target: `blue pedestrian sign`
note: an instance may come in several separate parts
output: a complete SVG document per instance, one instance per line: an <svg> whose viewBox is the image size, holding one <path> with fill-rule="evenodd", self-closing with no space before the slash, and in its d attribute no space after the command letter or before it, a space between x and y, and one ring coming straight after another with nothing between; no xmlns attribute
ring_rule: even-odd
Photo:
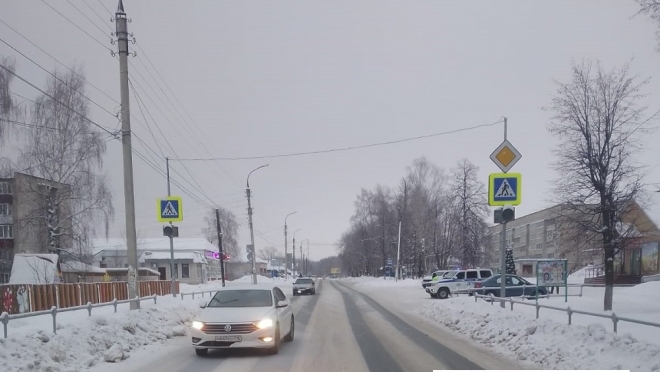
<svg viewBox="0 0 660 372"><path fill-rule="evenodd" d="M520 173L497 173L489 175L489 206L518 205L521 203L522 185L522 177Z"/></svg>
<svg viewBox="0 0 660 372"><path fill-rule="evenodd" d="M162 199L158 199L157 205L158 209L157 213L158 221L161 222L179 222L183 220L182 199L181 197L170 196Z"/></svg>
<svg viewBox="0 0 660 372"><path fill-rule="evenodd" d="M393 260L392 258L388 258L387 261L387 267L391 267L393 264Z"/></svg>

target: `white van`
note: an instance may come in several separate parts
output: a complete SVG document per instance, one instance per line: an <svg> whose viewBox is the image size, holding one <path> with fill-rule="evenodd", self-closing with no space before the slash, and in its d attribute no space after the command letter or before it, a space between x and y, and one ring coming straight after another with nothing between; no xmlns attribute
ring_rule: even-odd
<svg viewBox="0 0 660 372"><path fill-rule="evenodd" d="M473 287L475 281L482 280L487 278L493 275L492 270L488 269L467 269L465 270L457 270L446 273L441 280L435 282L426 288L426 292L430 294L431 297L436 298L445 299L454 291Z"/></svg>

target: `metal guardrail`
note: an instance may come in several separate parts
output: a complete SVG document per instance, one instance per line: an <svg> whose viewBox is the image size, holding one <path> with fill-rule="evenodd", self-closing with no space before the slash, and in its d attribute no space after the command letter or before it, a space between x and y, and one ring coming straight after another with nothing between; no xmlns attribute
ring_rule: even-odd
<svg viewBox="0 0 660 372"><path fill-rule="evenodd" d="M610 315L603 314L579 310L574 310L569 307L565 308L547 305L542 305L537 302L531 303L532 302L516 301L512 297L506 298L496 297L492 294L486 296L478 293L474 293L475 303L481 298L490 300L492 306L496 302L506 302L510 303L511 311L513 311L514 304L519 304L527 306L534 306L536 309L536 319L539 319L540 308L545 308L553 310L566 312L568 317L568 325L572 325L572 314L580 314L603 318L612 320L613 324L613 331L617 334L618 328L618 322L621 321L637 324L645 325L660 328L660 323L656 323L652 322L617 316L614 312Z"/></svg>
<svg viewBox="0 0 660 372"><path fill-rule="evenodd" d="M204 294L207 293L208 293L211 298L213 294L219 290L205 290L207 291L192 292L184 293L180 293L181 299L183 300L185 295L191 295L193 300L195 298L195 294L201 294L201 297L204 298Z"/></svg>
<svg viewBox="0 0 660 372"><path fill-rule="evenodd" d="M660 281L660 274L656 274L658 275L652 275L644 276L641 278L641 282L644 283L654 281Z"/></svg>
<svg viewBox="0 0 660 372"><path fill-rule="evenodd" d="M129 303L133 301L141 301L153 299L155 305L157 302L157 295L149 296L138 298L118 301L116 298L110 302L93 304L89 301L87 305L64 308L58 308L54 306L49 310L45 310L19 314L13 314L11 315L6 312L0 313L0 321L3 325L4 338L8 338L8 324L10 320L26 318L43 315L52 315L53 323L53 334L57 334L57 327L56 318L57 314L67 312L87 309L90 317L93 309L94 308L110 306L114 306L114 312L117 313L117 305L120 304Z"/></svg>

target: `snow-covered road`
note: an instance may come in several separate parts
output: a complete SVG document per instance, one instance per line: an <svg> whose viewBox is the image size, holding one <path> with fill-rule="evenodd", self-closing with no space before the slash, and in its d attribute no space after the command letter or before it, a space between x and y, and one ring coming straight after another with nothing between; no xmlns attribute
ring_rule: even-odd
<svg viewBox="0 0 660 372"><path fill-rule="evenodd" d="M148 371L169 372L186 371L209 372L230 370L243 371L348 371L355 372L380 370L387 371L418 371L440 369L520 369L517 365L491 355L487 351L434 327L430 328L418 319L404 319L395 311L391 311L374 299L355 290L353 283L333 280L319 280L317 295L313 296L301 296L292 298L297 323L295 340L291 343L284 343L278 355L270 356L258 351L235 350L210 352L205 358L196 356L187 337L178 338L132 353L131 357L117 365L108 364L95 366L93 372L116 372L120 366L122 371Z"/></svg>

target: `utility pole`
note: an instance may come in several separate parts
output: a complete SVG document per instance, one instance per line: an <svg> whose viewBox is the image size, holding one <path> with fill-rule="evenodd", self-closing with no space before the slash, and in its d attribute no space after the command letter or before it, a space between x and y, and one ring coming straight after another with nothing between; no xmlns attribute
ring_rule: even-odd
<svg viewBox="0 0 660 372"><path fill-rule="evenodd" d="M304 256L302 252L302 242L301 240L300 247L300 257L302 261L301 262L302 269L302 273L305 273L304 266Z"/></svg>
<svg viewBox="0 0 660 372"><path fill-rule="evenodd" d="M398 235L397 254L396 273L396 279L397 283L400 278L400 262L399 264L400 258L401 236L401 220L399 220Z"/></svg>
<svg viewBox="0 0 660 372"><path fill-rule="evenodd" d="M254 242L253 224L252 215L251 198L251 194L249 184L249 178L252 173L257 170L266 167L270 165L266 164L255 169L250 172L247 177L246 186L246 193L248 201L248 209L249 225L251 240L252 262L252 284L255 285L257 284L256 263L256 248Z"/></svg>
<svg viewBox="0 0 660 372"><path fill-rule="evenodd" d="M222 287L225 287L225 283L224 260L224 256L222 242L222 236L220 219L219 214L219 209L216 208L215 213L216 211L216 223L218 238L218 246L220 259L222 283Z"/></svg>
<svg viewBox="0 0 660 372"><path fill-rule="evenodd" d="M294 280L296 276L295 274L297 270L294 269L296 269L296 265L295 246L295 234L302 229L297 229L299 230L294 231L293 235L292 254L293 254L292 258L293 260L292 271L294 275Z"/></svg>
<svg viewBox="0 0 660 372"><path fill-rule="evenodd" d="M127 30L127 19L122 0L119 0L118 7L115 14L116 32L118 48L120 71L121 109L122 135L123 164L124 176L125 215L128 269L127 273L128 289L128 295L129 299L133 299L139 296L137 282L138 277L137 272L138 268L137 245L135 215L131 136L129 100L128 67L127 58L129 54L128 45L129 34ZM135 310L140 309L140 301L130 301L130 309Z"/></svg>
<svg viewBox="0 0 660 372"><path fill-rule="evenodd" d="M171 285L171 292L174 298L176 295L176 289L175 280L177 274L178 276L178 269L175 274L174 256L173 234L169 235L170 251L170 263ZM168 197L171 196L170 176L169 159L170 158L166 157L166 167L167 187L167 191ZM172 227L174 223L170 222L170 226Z"/></svg>
<svg viewBox="0 0 660 372"><path fill-rule="evenodd" d="M287 234L287 222L286 222L288 217L298 212L294 211L286 216L285 219L284 229L285 243L285 279L288 279L288 268L289 264L288 255L288 250L287 243L288 245Z"/></svg>

